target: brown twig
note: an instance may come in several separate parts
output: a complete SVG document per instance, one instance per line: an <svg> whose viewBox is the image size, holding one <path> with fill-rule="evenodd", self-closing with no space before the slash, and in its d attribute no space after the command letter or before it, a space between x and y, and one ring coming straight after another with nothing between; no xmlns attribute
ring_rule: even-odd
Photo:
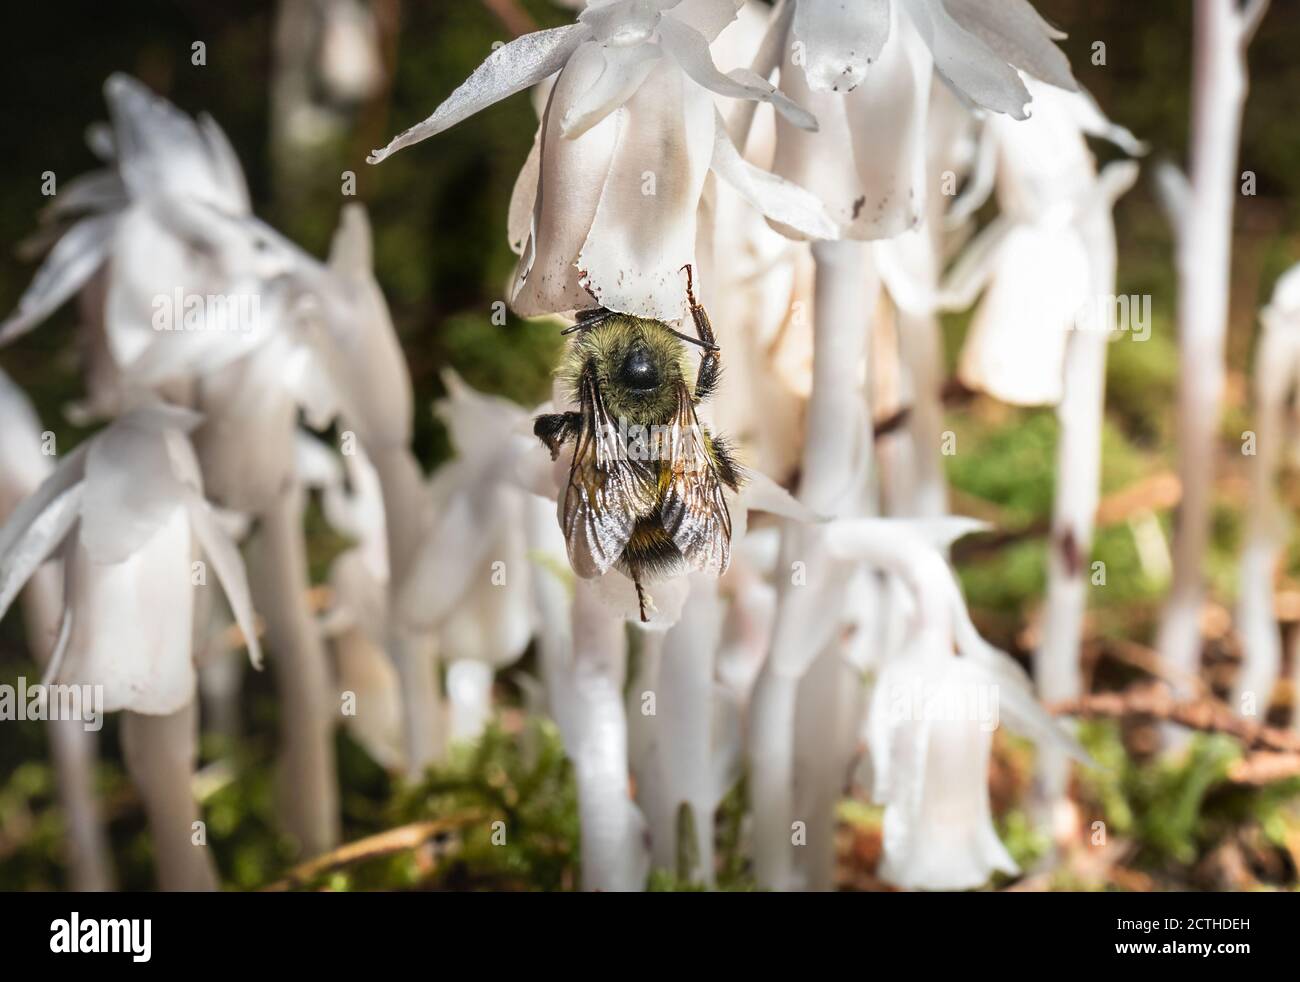
<svg viewBox="0 0 1300 982"><path fill-rule="evenodd" d="M282 892L315 879L323 874L342 867L385 856L416 849L443 834L466 826L482 819L481 812L469 812L450 818L417 822L401 826L345 844L299 865L290 870L284 878L263 888L265 892Z"/></svg>
<svg viewBox="0 0 1300 982"><path fill-rule="evenodd" d="M1073 700L1067 700L1051 704L1048 709L1055 714L1092 718L1114 718L1139 717L1176 723L1193 730L1224 733L1237 738L1248 748L1288 754L1300 754L1300 734L1258 724L1237 716L1223 703L1209 699L1181 702L1173 698L1167 687L1157 683L1147 683L1134 686L1120 692L1095 693Z"/></svg>

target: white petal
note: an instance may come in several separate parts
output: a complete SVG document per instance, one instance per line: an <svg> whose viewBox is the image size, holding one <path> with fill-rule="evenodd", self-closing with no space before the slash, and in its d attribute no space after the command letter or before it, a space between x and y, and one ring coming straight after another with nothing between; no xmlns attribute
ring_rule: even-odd
<svg viewBox="0 0 1300 982"><path fill-rule="evenodd" d="M715 110L709 95L686 78L670 60L661 61L645 84L620 113L619 141L590 231L577 260L583 283L604 307L663 321L677 321L685 315L685 286L680 267L694 262L697 211L714 144Z"/></svg>
<svg viewBox="0 0 1300 982"><path fill-rule="evenodd" d="M83 443L62 459L52 473L31 493L20 502L7 517L5 522L0 528L0 556L5 555L52 504L66 491L83 480L85 472L85 459L89 443Z"/></svg>
<svg viewBox="0 0 1300 982"><path fill-rule="evenodd" d="M702 34L711 44L726 27L735 20L739 11L744 7L746 0L681 0L675 3L660 3L663 9L671 9L671 16Z"/></svg>
<svg viewBox="0 0 1300 982"><path fill-rule="evenodd" d="M0 617L2 617L27 581L62 542L79 516L85 484L78 483L58 494L33 522L26 525L9 548L0 554Z"/></svg>
<svg viewBox="0 0 1300 982"><path fill-rule="evenodd" d="M79 544L69 558L69 603L77 612L59 681L104 685L104 711L126 709L149 714L171 714L185 705L195 696L196 678L192 654L194 588L191 583L192 542L186 509L180 506L139 550L119 564L95 563Z"/></svg>
<svg viewBox="0 0 1300 982"><path fill-rule="evenodd" d="M634 46L642 43L650 37L660 22L661 10L664 6L672 6L657 0L609 0L603 3L591 4L579 14L578 21L589 28L597 40L614 46Z"/></svg>
<svg viewBox="0 0 1300 982"><path fill-rule="evenodd" d="M83 219L75 224L59 238L20 300L17 309L0 326L0 345L7 344L39 324L86 283L103 264L117 224L117 215L103 215Z"/></svg>
<svg viewBox="0 0 1300 982"><path fill-rule="evenodd" d="M599 44L585 43L577 49L557 79L543 117L539 167L532 236L519 262L510 304L520 316L533 316L590 307L594 300L580 287L575 262L590 230L618 140L624 110L609 117L573 141L562 138L559 123L566 110L594 84L604 70L604 57Z"/></svg>
<svg viewBox="0 0 1300 982"><path fill-rule="evenodd" d="M1072 91L1077 85L1065 55L1052 39L1063 39L1065 35L1053 29L1037 12L1029 0L943 0L947 10L958 24L983 42L1004 61L1048 83Z"/></svg>
<svg viewBox="0 0 1300 982"><path fill-rule="evenodd" d="M85 495L82 524L79 537L92 561L104 564L121 562L140 549L182 504L183 489L175 477L167 445L161 433L120 421L98 434L91 442L86 458Z"/></svg>
<svg viewBox="0 0 1300 982"><path fill-rule="evenodd" d="M409 443L413 414L413 399L409 369L383 293L372 271L372 231L363 205L345 205L330 249L329 266L332 279L340 292L340 302L325 305L328 326L347 376L337 380L348 390L343 399L355 417L348 420L368 446L404 446Z"/></svg>
<svg viewBox="0 0 1300 982"><path fill-rule="evenodd" d="M513 187L507 218L507 235L511 250L517 255L522 255L533 230L532 222L537 198L538 179L540 171L542 130L540 123L531 148Z"/></svg>
<svg viewBox="0 0 1300 982"><path fill-rule="evenodd" d="M197 118L200 133L211 154L210 164L214 179L225 191L234 212L244 214L251 213L251 201L244 173L236 153L223 129L208 113L200 113Z"/></svg>
<svg viewBox="0 0 1300 982"><path fill-rule="evenodd" d="M759 511L810 524L825 521L822 517L807 508L782 487L765 474L751 470L745 473L746 482L741 491L740 498L745 508L752 511Z"/></svg>
<svg viewBox="0 0 1300 982"><path fill-rule="evenodd" d="M737 69L726 75L722 74L714 64L708 48L708 42L702 34L668 15L659 27L663 46L696 83L720 95L730 98L770 102L781 115L800 128L812 132L817 131L817 120L811 113L797 105L786 95L766 80L746 69Z"/></svg>
<svg viewBox="0 0 1300 982"><path fill-rule="evenodd" d="M104 90L114 127L119 172L134 198L187 197L202 201L231 213L238 213L241 207L239 188L218 175L211 147L191 118L130 76L115 72L105 83Z"/></svg>
<svg viewBox="0 0 1300 982"><path fill-rule="evenodd" d="M1061 398L1067 338L1088 298L1090 260L1073 228L1016 227L1007 237L999 250L990 286L972 322L957 370L963 383L1014 405L1052 405Z"/></svg>
<svg viewBox="0 0 1300 982"><path fill-rule="evenodd" d="M1017 72L982 41L967 31L948 13L943 0L906 0L908 13L933 54L936 71L962 96L987 109L1008 114L1017 119L1027 119L1026 107L1031 98Z"/></svg>
<svg viewBox="0 0 1300 982"><path fill-rule="evenodd" d="M793 24L794 37L804 45L804 70L810 88L815 91L849 92L856 88L863 80L871 64L878 59L891 30L890 23L891 0L797 0Z"/></svg>
<svg viewBox="0 0 1300 982"><path fill-rule="evenodd" d="M866 82L844 97L856 168L864 198L854 203L855 215L846 235L863 239L890 238L916 226L925 214L927 189L927 123L933 64L928 50L908 17L895 8L889 41L868 72Z"/></svg>
<svg viewBox="0 0 1300 982"><path fill-rule="evenodd" d="M586 25L569 25L524 35L493 51L477 69L424 121L402 132L384 148L373 152L366 160L372 164L378 163L397 151L435 135L489 106L537 83L561 69L570 56L591 32Z"/></svg>
<svg viewBox="0 0 1300 982"><path fill-rule="evenodd" d="M225 594L232 613L245 638L251 663L260 670L262 663L262 655L256 629L256 621L244 564L237 547L216 522L211 506L197 494L189 493L186 498L191 528L199 546L210 562Z"/></svg>
<svg viewBox="0 0 1300 982"><path fill-rule="evenodd" d="M575 139L603 120L612 112L627 102L649 75L662 53L658 45L642 44L631 47L604 46L601 50L605 60L605 68L597 81L573 103L567 107L560 122L561 134L568 139Z"/></svg>
<svg viewBox="0 0 1300 982"><path fill-rule="evenodd" d="M809 191L751 164L743 159L732 142L720 113L717 117L714 152L710 168L765 217L806 237L820 239L838 238L839 229L821 201Z"/></svg>

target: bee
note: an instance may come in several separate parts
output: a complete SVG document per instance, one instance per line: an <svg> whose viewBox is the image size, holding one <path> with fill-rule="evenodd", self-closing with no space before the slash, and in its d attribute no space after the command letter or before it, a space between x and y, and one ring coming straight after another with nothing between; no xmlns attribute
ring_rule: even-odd
<svg viewBox="0 0 1300 982"><path fill-rule="evenodd" d="M561 523L572 568L583 578L594 578L616 567L634 582L642 622L652 604L644 584L691 568L721 575L729 566L732 526L723 488L738 491L744 480L727 441L700 424L695 410L717 388L721 357L707 313L694 296L691 268L686 265L688 302L697 337L681 333L662 322L599 309L580 312L577 324L562 333L574 335L557 375L567 385L580 411L538 415L533 430L556 459L567 442L574 441L574 452L561 509ZM684 341L703 349L693 384L689 382L690 363Z"/></svg>

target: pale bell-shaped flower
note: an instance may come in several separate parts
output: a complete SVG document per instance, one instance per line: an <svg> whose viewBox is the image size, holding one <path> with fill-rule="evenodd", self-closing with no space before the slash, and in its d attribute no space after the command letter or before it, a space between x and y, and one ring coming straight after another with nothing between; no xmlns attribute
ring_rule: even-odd
<svg viewBox="0 0 1300 982"><path fill-rule="evenodd" d="M65 607L59 640L47 673L51 681L103 685L105 711L125 709L148 714L171 714L184 707L194 696L196 680L192 655L194 590L208 587L210 573L221 584L256 665L261 660L243 561L204 497L198 466L187 436L198 420L192 412L153 404L132 410L62 460L51 476L16 509L0 533L0 616L41 563L57 553L64 561Z"/></svg>
<svg viewBox="0 0 1300 982"><path fill-rule="evenodd" d="M54 467L56 446L52 434L44 430L27 396L4 372L0 370L0 521L6 517L49 476Z"/></svg>
<svg viewBox="0 0 1300 982"><path fill-rule="evenodd" d="M362 448L341 457L314 436L299 432L296 450L298 477L304 486L320 492L322 510L330 526L356 543L333 560L328 577L332 603L321 619L322 632L332 644L339 689L354 695L353 711L344 713L344 723L351 735L379 765L398 773L404 768L405 755L400 677L385 650L389 620L389 572L387 532L382 491L377 472Z"/></svg>
<svg viewBox="0 0 1300 982"><path fill-rule="evenodd" d="M1037 108L1032 118L1022 122L988 120L986 136L996 145L998 199L1004 213L978 235L952 269L942 289L941 304L948 309L966 308L982 290L985 294L974 315L958 365L958 374L965 385L1016 405L1050 405L1060 400L1064 383L1064 359L1070 330L1115 331L1113 281L1115 243L1111 209L1137 178L1137 165L1129 161L1114 162L1099 175L1085 137L1091 134L1113 139L1126 149L1142 150L1129 132L1108 122L1085 93L1067 92L1027 78Z"/></svg>
<svg viewBox="0 0 1300 982"><path fill-rule="evenodd" d="M822 126L817 134L800 133L778 119L778 145L773 171L823 197L846 238L887 239L916 226L925 215L927 114L932 76L936 73L964 102L1023 120L1031 97L1017 73L1017 67L1069 89L1075 85L1067 60L1052 41L1064 37L1047 25L1026 0L863 0L849 4L820 0L790 0L774 17L766 52L782 52L781 83L789 96L812 110Z"/></svg>
<svg viewBox="0 0 1300 982"><path fill-rule="evenodd" d="M216 369L254 351L276 327L262 305L271 283L288 278L306 289L324 276L321 265L252 215L248 192L237 157L220 127L206 114L193 119L128 76L115 73L103 86L113 126L91 130L94 146L110 167L74 180L44 216L56 240L16 310L0 327L0 343L7 343L37 325L74 294L103 276L102 333L125 388L157 390L166 383Z"/></svg>
<svg viewBox="0 0 1300 982"><path fill-rule="evenodd" d="M686 312L680 267L695 263L697 211L708 174L712 172L768 217L809 237L831 238L836 231L820 202L805 191L756 168L740 157L714 107L713 95L768 102L797 126L814 130L816 120L747 68L722 74L710 58L709 44L734 17L739 4L731 0L609 0L588 5L575 25L526 35L497 50L429 119L402 134L370 158L372 162L441 131L498 100L555 76L534 147L519 177L510 210L510 242L521 256L511 292L511 305L520 315L531 316L600 306L663 321L679 321Z"/></svg>
<svg viewBox="0 0 1300 982"><path fill-rule="evenodd" d="M1051 745L1088 763L1081 748L1037 702L1028 674L1007 655L988 644L975 629L944 553L954 539L981 527L970 519L840 519L823 527L831 555L897 576L904 589L894 593L904 612L903 643L882 655L863 730L870 754L874 800L885 806L882 875L900 886L927 889L967 889L983 885L995 871L1014 873L1017 869L993 829L987 779L993 732L1002 724L1042 745Z"/></svg>
<svg viewBox="0 0 1300 982"><path fill-rule="evenodd" d="M1019 871L993 826L988 784L992 738L996 724L997 688L966 660L954 655L940 632L922 631L912 650L901 651L886 664L873 689L868 733L875 781L873 799L884 804L881 877L894 884L913 889L958 890L983 886L995 871L1014 875Z"/></svg>
<svg viewBox="0 0 1300 982"><path fill-rule="evenodd" d="M495 668L510 664L522 654L534 632L533 595L526 526L527 492L517 484L515 474L521 457L545 451L531 434L531 420L526 410L507 400L477 393L450 371L443 375L448 396L437 405L437 412L449 429L455 456L434 474L430 487L435 519L422 541L398 599L398 617L417 630L437 632L440 653L448 659L475 659Z"/></svg>

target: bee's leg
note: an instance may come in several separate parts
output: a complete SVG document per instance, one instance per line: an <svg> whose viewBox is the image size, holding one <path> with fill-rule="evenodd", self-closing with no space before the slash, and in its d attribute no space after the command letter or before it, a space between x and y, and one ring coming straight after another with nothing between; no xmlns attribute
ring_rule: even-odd
<svg viewBox="0 0 1300 982"><path fill-rule="evenodd" d="M553 460L557 458L561 447L567 440L576 436L580 429L582 420L581 414L577 412L538 415L534 423L534 434L547 446Z"/></svg>
<svg viewBox="0 0 1300 982"><path fill-rule="evenodd" d="M682 268L686 271L687 283L686 292L692 318L699 338L705 347L696 380L694 400L697 404L710 396L716 387L720 373L720 357L711 323L703 306L696 299L693 288L693 267L688 264Z"/></svg>
<svg viewBox="0 0 1300 982"><path fill-rule="evenodd" d="M648 623L649 619L647 614L647 610L650 600L639 578L634 578L634 584L638 599L640 619L642 623Z"/></svg>

